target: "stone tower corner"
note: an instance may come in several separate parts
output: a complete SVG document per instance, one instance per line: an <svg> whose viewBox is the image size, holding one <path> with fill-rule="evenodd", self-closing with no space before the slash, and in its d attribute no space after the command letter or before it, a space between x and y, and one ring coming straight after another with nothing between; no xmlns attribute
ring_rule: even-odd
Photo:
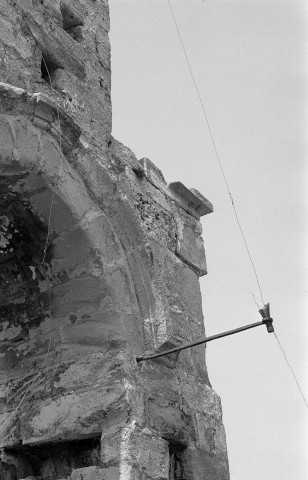
<svg viewBox="0 0 308 480"><path fill-rule="evenodd" d="M173 347L205 335L198 278L207 273L200 217L212 211L212 204L197 191L175 181L168 185L159 169L147 158L138 160L132 152L111 136L111 82L108 1L101 0L0 0L0 340L0 444L1 448L0 480L40 479L45 480L225 480L229 479L226 445L219 398L211 387L206 370L204 346L188 349L178 355L137 363L136 356Z"/></svg>

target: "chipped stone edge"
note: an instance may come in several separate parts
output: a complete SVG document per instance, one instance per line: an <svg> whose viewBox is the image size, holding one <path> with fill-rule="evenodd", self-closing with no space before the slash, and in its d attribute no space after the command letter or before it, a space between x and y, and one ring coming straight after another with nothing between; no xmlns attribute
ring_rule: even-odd
<svg viewBox="0 0 308 480"><path fill-rule="evenodd" d="M81 130L72 117L59 105L53 99L42 93L36 93L32 94L21 88L16 87L12 85L0 82L0 111L4 114L12 114L28 116L28 117L36 127L49 132L57 141L61 146L65 155L72 150L77 143L81 134ZM13 104L5 107L5 101L9 98ZM23 109L19 108L23 105Z"/></svg>

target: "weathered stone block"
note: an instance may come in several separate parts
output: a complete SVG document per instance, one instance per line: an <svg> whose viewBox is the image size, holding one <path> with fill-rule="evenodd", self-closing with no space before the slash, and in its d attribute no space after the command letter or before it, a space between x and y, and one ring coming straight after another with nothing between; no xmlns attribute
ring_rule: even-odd
<svg viewBox="0 0 308 480"><path fill-rule="evenodd" d="M21 431L20 431L22 442L30 445L34 443L60 440L64 436L68 441L93 435L99 435L102 430L101 426L106 416L107 412L120 411L124 410L128 408L128 404L125 398L125 385L118 379L113 387L108 387L92 386L87 392L77 391L60 396L56 399L37 402L37 406L36 411L29 411L27 416L22 415L20 419Z"/></svg>
<svg viewBox="0 0 308 480"><path fill-rule="evenodd" d="M168 480L169 460L168 443L164 440L153 435L149 429L140 430L135 428L134 424L130 424L108 436L103 436L102 443L102 462L107 466L112 466L115 464L120 464L120 472L126 472L124 478L131 479L136 478L142 478L145 471L148 479ZM135 471L134 476L131 472Z"/></svg>
<svg viewBox="0 0 308 480"><path fill-rule="evenodd" d="M180 215L177 220L177 238L176 253L178 257L195 271L200 276L207 274L207 270L203 239L200 235L201 231L201 225L197 223L185 215Z"/></svg>
<svg viewBox="0 0 308 480"><path fill-rule="evenodd" d="M220 460L215 457L197 449L191 448L187 448L180 453L181 464L183 473L182 473L184 480L229 480L228 463L226 457L224 460Z"/></svg>
<svg viewBox="0 0 308 480"><path fill-rule="evenodd" d="M220 421L222 417L220 397L216 394L212 388L200 380L193 377L192 375L182 371L180 374L180 382L183 402L188 408L188 410L200 413L204 413L205 412L214 417Z"/></svg>
<svg viewBox="0 0 308 480"><path fill-rule="evenodd" d="M168 186L174 197L184 209L198 219L202 216L213 212L213 208L212 204L195 189L189 189L184 185L180 182L171 182Z"/></svg>
<svg viewBox="0 0 308 480"><path fill-rule="evenodd" d="M142 168L142 170L144 174L150 183L152 183L157 189L164 188L167 184L161 171L156 166L156 165L147 158L142 158L144 159L139 160L139 162Z"/></svg>
<svg viewBox="0 0 308 480"><path fill-rule="evenodd" d="M204 451L211 455L216 455L217 457L226 455L226 445L225 434L223 426L216 418L206 413L202 414L197 412L194 416L195 429L196 435L196 447L200 450Z"/></svg>
<svg viewBox="0 0 308 480"><path fill-rule="evenodd" d="M162 405L159 404L159 399L150 398L148 402L147 409L150 427L155 430L159 436L165 439L168 439L174 443L184 444L189 441L190 433L189 422L186 422L185 416L178 406L171 402L166 404L166 402Z"/></svg>
<svg viewBox="0 0 308 480"><path fill-rule="evenodd" d="M133 436L130 440L129 457L128 462L129 464L138 466L139 471L146 471L147 475L150 479L164 480L168 480L169 476L169 454L168 443L163 439L153 436L149 430L145 429L139 433L135 432Z"/></svg>

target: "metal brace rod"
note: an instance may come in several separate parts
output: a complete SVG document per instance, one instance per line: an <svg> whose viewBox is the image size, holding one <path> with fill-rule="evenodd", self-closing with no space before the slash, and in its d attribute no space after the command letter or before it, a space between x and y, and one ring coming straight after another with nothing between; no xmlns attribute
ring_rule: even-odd
<svg viewBox="0 0 308 480"><path fill-rule="evenodd" d="M159 353L155 353L148 355L136 357L136 361L139 362L146 360L153 359L173 353L177 352L199 345L204 344L213 340L231 335L250 329L260 326L265 324L269 333L274 332L273 323L273 319L268 316L263 316L261 311L259 311L263 317L262 321L243 326L232 330L207 337L204 337L197 341L192 342L167 350ZM268 310L265 312L269 311L269 307L267 305ZM263 308L262 312L264 312Z"/></svg>

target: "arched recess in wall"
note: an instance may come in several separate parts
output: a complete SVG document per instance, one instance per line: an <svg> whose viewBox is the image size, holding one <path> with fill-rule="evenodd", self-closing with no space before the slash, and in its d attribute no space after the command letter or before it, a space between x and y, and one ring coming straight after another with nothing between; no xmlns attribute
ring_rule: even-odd
<svg viewBox="0 0 308 480"><path fill-rule="evenodd" d="M102 389L108 383L103 376L103 368L124 351L133 352L132 344L140 342L139 310L125 254L108 218L91 198L83 182L67 161L60 148L66 152L74 142L74 133L68 124L62 123L63 137L59 138L48 122L48 105L41 105L39 113L31 111L32 106L25 105L25 98L21 99L17 88L12 94L16 110L0 117L1 128L0 177L1 190L0 207L0 279L4 293L0 300L1 322L1 377L7 397L0 414L1 421L5 423L23 395L44 360L50 342L50 350L42 377L31 390L30 399L7 430L6 446L60 437L64 432L68 440L101 433L98 417L90 418L76 427L76 396L83 387L83 382L101 382ZM67 385L61 378L73 364L92 354L96 355L97 369L102 372L100 377L87 375L83 364L83 374ZM92 389L87 385L89 397L77 402L79 418L86 418L103 406L101 398L97 398L98 406L93 404ZM46 415L50 402L51 389L64 424L59 421L59 415ZM41 412L32 413L33 404L41 407ZM75 398L68 392L76 387ZM24 115L19 114L22 102ZM49 237L48 246L45 252L47 234ZM115 397L105 402L116 402Z"/></svg>

